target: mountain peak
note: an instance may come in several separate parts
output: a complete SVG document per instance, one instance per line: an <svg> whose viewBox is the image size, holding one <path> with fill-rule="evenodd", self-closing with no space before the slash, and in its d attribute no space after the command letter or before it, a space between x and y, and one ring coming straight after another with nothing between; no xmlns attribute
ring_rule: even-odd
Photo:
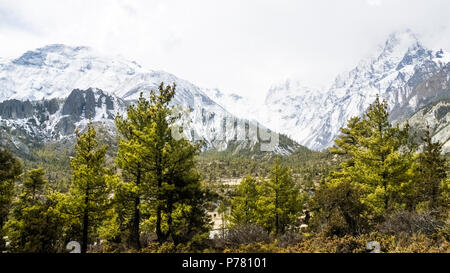
<svg viewBox="0 0 450 273"><path fill-rule="evenodd" d="M381 46L382 52L379 57L394 56L402 56L406 54L408 50L412 50L423 49L423 47L418 38L416 34L409 29L405 29L407 30L398 31L391 33L388 37L383 46Z"/></svg>
<svg viewBox="0 0 450 273"><path fill-rule="evenodd" d="M74 47L66 45L60 44L53 44L49 45L30 51L28 51L18 58L12 61L14 64L18 65L41 66L45 65L48 61L48 56L52 54L60 56L64 58L72 58L84 51L89 51L90 49L89 47L81 46Z"/></svg>

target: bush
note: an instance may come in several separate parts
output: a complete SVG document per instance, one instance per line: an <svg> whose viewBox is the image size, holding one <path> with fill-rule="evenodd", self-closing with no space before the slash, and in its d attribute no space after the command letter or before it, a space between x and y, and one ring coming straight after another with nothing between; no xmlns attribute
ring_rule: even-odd
<svg viewBox="0 0 450 273"><path fill-rule="evenodd" d="M250 224L251 225L243 225L234 227L229 229L226 233L224 239L226 246L231 247L237 247L243 245L254 243L268 243L271 241L271 237L266 230L259 226Z"/></svg>
<svg viewBox="0 0 450 273"><path fill-rule="evenodd" d="M430 211L421 213L404 211L400 211L388 217L384 222L379 225L378 229L381 233L398 235L405 234L410 236L414 234L421 233L427 235L431 235L436 233L443 227L443 223L434 217Z"/></svg>

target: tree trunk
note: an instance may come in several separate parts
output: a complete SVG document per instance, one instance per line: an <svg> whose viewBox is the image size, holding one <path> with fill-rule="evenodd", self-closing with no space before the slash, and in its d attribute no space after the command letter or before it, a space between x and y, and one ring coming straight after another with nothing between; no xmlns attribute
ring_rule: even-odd
<svg viewBox="0 0 450 273"><path fill-rule="evenodd" d="M140 235L140 226L139 228L140 222L140 216L141 218L139 206L140 204L140 200L139 196L136 196L134 202L134 212L132 224L132 232L131 239L132 247L136 249L137 250L141 250Z"/></svg>
<svg viewBox="0 0 450 273"><path fill-rule="evenodd" d="M140 235L140 227L139 229L141 215L139 205L140 207L140 200L139 193L136 194L134 201L134 212L132 220L131 235L130 242L133 248L137 250L141 250ZM138 187L141 183L141 170L139 168L137 175L136 180L136 184ZM137 167L140 168L140 166Z"/></svg>
<svg viewBox="0 0 450 273"><path fill-rule="evenodd" d="M83 223L82 238L81 249L81 253L85 253L87 252L88 240L89 219L89 191L87 188L86 190L84 203L85 205L83 217Z"/></svg>
<svg viewBox="0 0 450 273"><path fill-rule="evenodd" d="M275 216L276 234L278 235L280 230L279 229L279 221L278 204L278 189L277 187L275 190ZM276 186L278 187L278 176L276 176Z"/></svg>

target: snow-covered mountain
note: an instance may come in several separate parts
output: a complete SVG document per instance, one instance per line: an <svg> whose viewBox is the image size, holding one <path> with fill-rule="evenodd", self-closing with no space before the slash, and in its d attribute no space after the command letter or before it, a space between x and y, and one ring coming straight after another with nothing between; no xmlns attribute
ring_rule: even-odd
<svg viewBox="0 0 450 273"><path fill-rule="evenodd" d="M424 106L448 95L448 84L450 77L450 54L442 50L430 50L423 46L414 33L408 30L391 34L372 57L361 61L355 68L348 72L340 74L328 88L314 88L306 86L296 79L289 79L272 86L268 92L264 103L259 105L239 94L228 94L216 89L201 88L189 82L166 72L146 69L134 62L118 57L105 56L87 47L72 47L61 45L52 45L26 53L17 59L0 59L0 101L16 99L20 101L32 101L58 99L62 105L74 89L85 90L99 90L112 97L120 111L124 111L126 103L131 103L137 99L141 91L147 92L152 89L156 89L161 82L168 84L177 83L177 93L173 103L190 109L191 135L200 136L212 147L222 150L227 148L229 142L235 135L227 135L225 140L217 138L217 133L222 131L225 126L223 120L227 117L249 120L254 124L259 124L286 135L299 143L312 149L320 150L332 146L335 138L351 117L362 115L378 94L388 101L392 122L400 122L405 120ZM285 153L294 149L293 145L283 148L280 152ZM103 122L108 120L96 115L94 121ZM61 132L48 124L47 130ZM256 143L248 143L252 146Z"/></svg>
<svg viewBox="0 0 450 273"><path fill-rule="evenodd" d="M448 89L442 88L425 88L425 82L437 75L444 74L439 79L434 81L443 82L448 81L449 74L444 70L450 61L450 54L441 50L433 51L428 49L423 46L412 31L408 30L391 34L386 41L372 57L362 61L352 70L338 76L330 87L325 89L313 88L305 86L299 80L291 79L273 86L269 91L264 104L246 114L249 119L255 119L270 128L285 134L292 138L299 143L313 149L319 150L332 146L335 138L339 133L340 128L345 126L350 117L361 116L375 99L377 94L388 101L392 122L400 122L406 119L422 107L443 95L448 94ZM216 99L227 108L237 108L248 109L248 102L243 99L231 100L225 96Z"/></svg>
<svg viewBox="0 0 450 273"><path fill-rule="evenodd" d="M145 69L135 62L126 60L118 56L106 56L88 47L72 47L60 44L47 46L27 52L17 59L5 60L0 64L0 101L9 99L28 100L36 100L58 98L66 98L73 89L85 90L91 88L97 88L126 100L136 100L141 92L147 92L158 87L161 82L177 84L177 91L176 103L186 102L192 106L195 96L201 96L206 97L200 88L169 73Z"/></svg>
<svg viewBox="0 0 450 273"><path fill-rule="evenodd" d="M414 130L417 136L418 137L422 136L424 131L427 130L428 125L430 130L434 141L439 141L443 146L443 153L450 154L450 98L448 99L444 99L431 103L426 106L422 108L410 118L409 117L408 121L410 125Z"/></svg>
<svg viewBox="0 0 450 273"><path fill-rule="evenodd" d="M202 89L189 82L164 71L156 71L145 69L135 62L116 57L105 56L88 47L73 47L62 45L50 45L26 53L16 59L3 59L0 63L0 125L12 128L19 128L28 134L42 140L59 140L73 135L75 128L84 128L90 116L94 122L104 124L113 133L113 118L118 113L125 114L127 104L135 102L142 91L146 95L152 90L157 90L161 82L177 85L177 92L172 104L182 106L183 109L190 109L190 127L185 133L198 139L205 140L209 147L225 150L230 142L237 141L239 149L255 147L257 141L246 136L237 136L243 133L233 129L227 129L224 120L238 120L234 115L208 97ZM288 153L294 150L297 144L293 143L276 149L280 153ZM50 105L51 110L45 105Z"/></svg>

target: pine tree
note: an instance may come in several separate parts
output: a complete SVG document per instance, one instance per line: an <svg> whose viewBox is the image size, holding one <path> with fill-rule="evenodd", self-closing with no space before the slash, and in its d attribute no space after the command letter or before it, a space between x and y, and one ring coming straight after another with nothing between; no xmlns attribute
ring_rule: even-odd
<svg viewBox="0 0 450 273"><path fill-rule="evenodd" d="M175 94L175 85L165 87L162 82L157 93L151 90L149 102L141 96L136 107L132 106L128 109L127 118L117 117L116 123L120 133L118 161L120 167L124 172L125 181L132 184L134 190L127 196L133 196L134 200L133 214L130 234L135 248L140 250L139 231L139 226L141 222L141 209L145 207L145 213L154 218L154 226L158 240L161 244L171 238L176 242L178 238L187 237L174 230L182 222L188 225L185 229L191 233L195 229L204 230L207 225L206 213L203 207L205 193L200 182L200 178L195 168L195 157L198 153L200 146L192 144L185 139L175 139L172 134L176 121L182 117L169 105ZM195 211L196 216L191 213Z"/></svg>
<svg viewBox="0 0 450 273"><path fill-rule="evenodd" d="M402 195L406 195L410 196L412 189L412 176L411 169L413 162L412 151L406 149L409 138L409 126L407 125L401 130L398 125L394 127L390 124L386 101L382 102L378 96L376 100L368 109L364 117L362 125L364 134L358 137L358 142L361 146L352 153L355 162L353 170L350 174L354 180L371 187L373 191L368 197L366 202L371 205L375 212L380 215L389 209L393 209L398 206L406 205L402 200L408 199Z"/></svg>
<svg viewBox="0 0 450 273"><path fill-rule="evenodd" d="M57 193L46 194L45 186L47 182L44 178L45 172L41 169L36 169L28 172L20 190L19 198L14 203L12 217L6 224L10 242L9 250L13 252L40 253L54 253L61 249L62 234L65 222L64 218L58 208L61 199Z"/></svg>
<svg viewBox="0 0 450 273"><path fill-rule="evenodd" d="M254 177L246 176L237 187L235 191L235 195L231 203L231 212L230 221L233 226L241 225L254 224L256 223L257 201L259 197L257 190L257 181Z"/></svg>
<svg viewBox="0 0 450 273"><path fill-rule="evenodd" d="M203 191L201 185L199 176L195 168L195 156L198 155L200 146L191 144L188 140L182 138L178 140L174 139L172 132L176 121L180 119L182 115L175 113L174 108L169 105L175 95L175 85L171 86L166 86L162 83L159 88L159 94L153 91L150 94L150 110L155 130L155 138L150 138L148 142L150 149L150 156L146 159L150 166L152 181L152 185L156 193L156 234L160 243L165 242L170 237L174 238L175 233L174 226L174 219L173 214L178 207L183 207L189 204L189 210L196 210L200 217L194 226L192 221L187 228L190 229L196 226L201 227L207 226L206 211L199 204L195 204L192 199L196 196L200 197Z"/></svg>
<svg viewBox="0 0 450 273"><path fill-rule="evenodd" d="M319 186L311 202L311 207L315 214L313 218L313 224L320 229L325 223L326 233L334 235L357 234L362 231L365 225L365 219L362 217L366 211L366 207L362 201L367 191L367 187L353 178L355 170L355 153L362 148L361 139L369 135L368 130L364 123L364 119L357 117L353 117L348 121L347 126L341 129L341 134L336 138L334 147L330 148L331 153L345 158L338 170L330 172L324 183Z"/></svg>
<svg viewBox="0 0 450 273"><path fill-rule="evenodd" d="M87 251L88 243L92 240L91 235L96 235L98 228L104 219L104 215L108 208L109 196L109 188L107 182L107 176L109 172L105 165L105 157L108 147L104 146L100 147L96 139L96 131L92 124L89 122L86 132L80 135L77 131L76 156L71 160L71 164L73 171L73 181L70 189L69 206L69 212L80 227L81 231L81 250L83 254Z"/></svg>
<svg viewBox="0 0 450 273"><path fill-rule="evenodd" d="M343 235L347 233L358 234L370 223L374 223L381 220L386 213L395 209L413 209L413 205L415 166L414 147L409 142L409 125L407 124L402 128L390 124L386 101L382 102L378 96L376 100L368 109L363 118L353 118L349 120L347 127L341 129L341 135L335 140L336 144L330 151L335 154L344 156L345 160L341 163L338 170L331 172L325 181L319 188L313 202L316 211L315 222L326 224L332 233Z"/></svg>
<svg viewBox="0 0 450 273"><path fill-rule="evenodd" d="M39 200L37 199L41 199L45 196L41 196L44 194L44 188L48 181L44 177L45 174L43 169L41 167L40 169L36 169L29 171L23 183L23 192L20 198L27 204L32 206Z"/></svg>
<svg viewBox="0 0 450 273"><path fill-rule="evenodd" d="M121 233L127 229L129 229L127 237L128 242L134 249L141 250L140 227L142 215L142 201L150 198L149 166L147 159L150 155L149 145L146 145L149 140L155 136L155 130L150 111L150 105L149 101L144 99L142 92L136 105L130 105L127 110L126 119L118 114L115 121L119 134L118 154L116 159L118 167L122 170L122 175L123 183L119 183L116 193L115 200L116 207L119 219L118 227Z"/></svg>
<svg viewBox="0 0 450 273"><path fill-rule="evenodd" d="M290 170L288 168L281 166L279 158L277 158L271 172L268 180L263 180L261 184L258 187L259 198L257 202L258 213L257 220L258 224L270 231L278 235L284 233L290 225L294 225L298 220L302 212L303 201L301 196L299 187L292 178Z"/></svg>
<svg viewBox="0 0 450 273"><path fill-rule="evenodd" d="M329 235L336 235L343 236L347 234L358 234L364 231L367 224L364 216L367 210L366 205L362 202L365 193L364 188L361 184L353 182L345 176L333 177L328 178L326 183L320 186L315 193L311 203L311 207L314 212L313 225L320 229L325 225L325 232Z"/></svg>
<svg viewBox="0 0 450 273"><path fill-rule="evenodd" d="M22 168L21 163L6 150L0 149L0 251L4 250L5 244L3 239L4 235L3 227L7 220L14 193L14 186L16 181L22 173Z"/></svg>
<svg viewBox="0 0 450 273"><path fill-rule="evenodd" d="M346 127L340 129L341 133L335 140L335 144L330 150L331 153L339 155L346 155L350 156L353 151L359 147L358 138L363 134L362 130L363 128L362 123L360 117L352 117L348 122Z"/></svg>
<svg viewBox="0 0 450 273"><path fill-rule="evenodd" d="M442 144L438 142L433 142L429 127L428 125L425 135L422 139L424 143L424 148L423 152L419 154L418 161L419 165L418 188L417 202L424 202L429 201L430 209L435 209L439 206L438 202L442 189L442 183L446 177L446 159L441 155L442 151Z"/></svg>

